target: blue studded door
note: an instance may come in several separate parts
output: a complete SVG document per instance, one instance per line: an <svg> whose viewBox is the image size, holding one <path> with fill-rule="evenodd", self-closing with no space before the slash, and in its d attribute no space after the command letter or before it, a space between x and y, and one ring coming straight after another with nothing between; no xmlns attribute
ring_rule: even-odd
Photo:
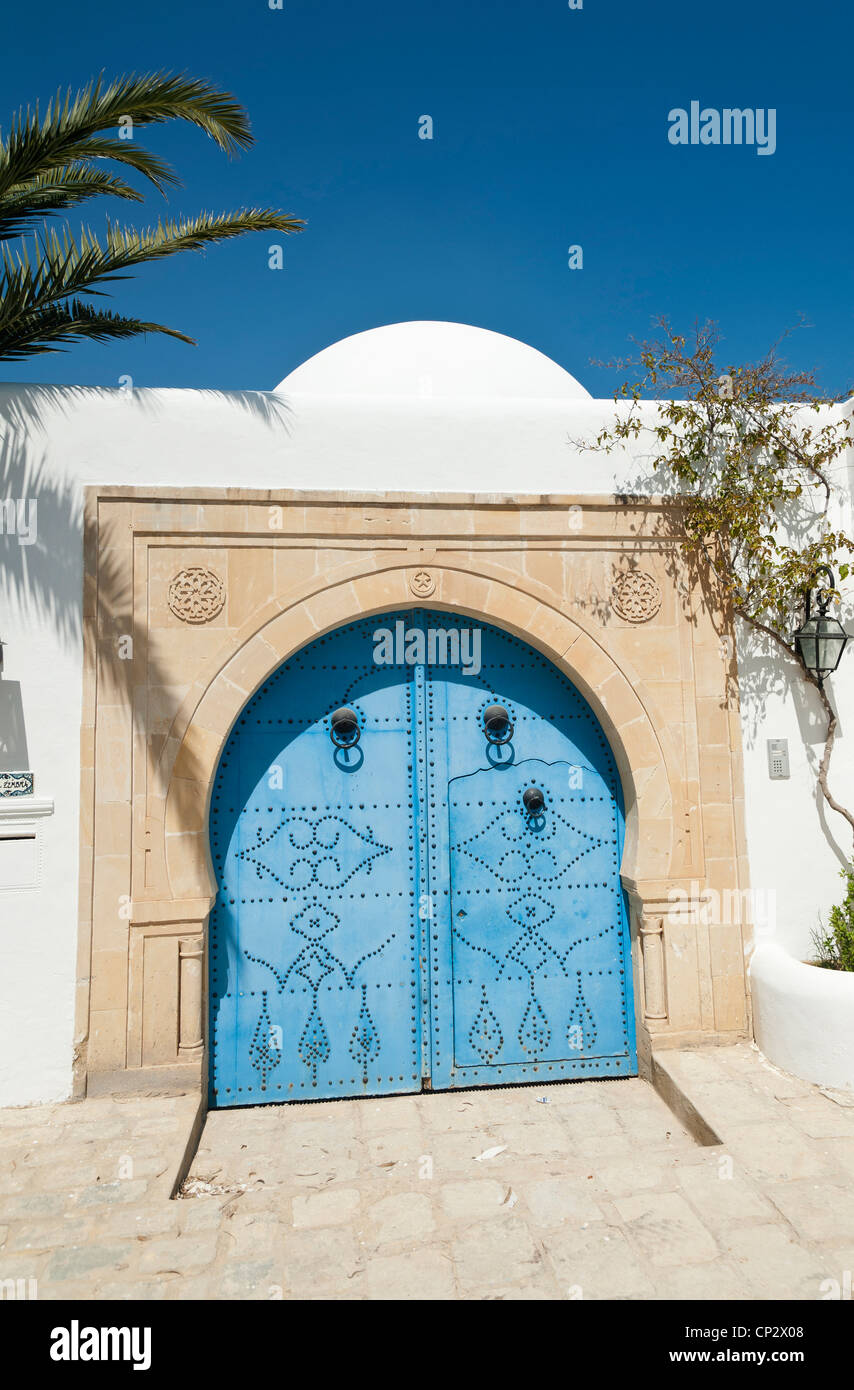
<svg viewBox="0 0 854 1390"><path fill-rule="evenodd" d="M417 1090L421 1083L421 1004L418 954L419 802L414 793L414 668L375 665L371 637L375 624L354 624L317 641L283 665L248 702L226 743L211 799L211 845L220 890L211 917L211 1081L214 1103L219 1106ZM339 706L352 709L358 721L358 738L332 740L331 716Z"/></svg>
<svg viewBox="0 0 854 1390"><path fill-rule="evenodd" d="M627 914L619 873L623 842L622 794L614 761L596 716L571 683L548 660L508 633L483 625L478 677L432 665L426 669L431 863L431 885L436 906L431 958L432 1085L437 1088L633 1073L637 1071ZM491 709L505 716L490 739L485 728ZM466 628L468 619L445 619Z"/></svg>
<svg viewBox="0 0 854 1390"><path fill-rule="evenodd" d="M619 872L623 825L620 787L610 750L594 714L568 680L532 648L496 628L448 614L417 611L383 615L342 628L302 650L265 682L240 715L224 751L212 794L210 839L219 888L210 930L211 1103L227 1106L597 1075L629 1075L636 1071L627 922Z"/></svg>

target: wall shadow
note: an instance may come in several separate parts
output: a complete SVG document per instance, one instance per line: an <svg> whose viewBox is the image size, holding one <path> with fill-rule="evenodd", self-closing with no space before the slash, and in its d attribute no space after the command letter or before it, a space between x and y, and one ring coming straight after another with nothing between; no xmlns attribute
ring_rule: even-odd
<svg viewBox="0 0 854 1390"><path fill-rule="evenodd" d="M140 659L127 659L127 645L121 639L133 636L133 595L124 568L108 534L98 536L97 571L96 592L84 598L84 491L88 480L63 474L52 461L59 456L57 433L83 404L123 397L124 391L89 387L0 384L0 565L4 582L25 622L29 613L50 625L64 649L80 653L84 664L96 662L100 699L127 706L137 729L145 729L146 701L135 696L147 687L169 683L170 676L139 640ZM290 431L292 411L286 398L271 392L205 390L192 393L203 401L220 401L236 407L266 427ZM25 722L27 695L25 688L15 705L7 691L0 705L0 750L7 743L23 752L26 748ZM165 414L166 400L159 389L134 389L134 402L149 417ZM14 661L14 650L6 646L7 670ZM27 525L35 519L35 536L27 537ZM4 636L0 612L0 640Z"/></svg>

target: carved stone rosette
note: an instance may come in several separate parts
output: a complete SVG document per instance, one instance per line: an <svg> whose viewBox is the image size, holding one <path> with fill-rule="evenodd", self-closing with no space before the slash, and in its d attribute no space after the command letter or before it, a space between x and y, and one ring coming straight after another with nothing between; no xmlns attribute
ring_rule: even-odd
<svg viewBox="0 0 854 1390"><path fill-rule="evenodd" d="M611 594L611 606L618 616L629 622L638 623L649 621L658 614L662 601L662 593L659 585L653 576L641 571L630 571L617 579L613 586Z"/></svg>
<svg viewBox="0 0 854 1390"><path fill-rule="evenodd" d="M225 603L225 586L220 576L213 571L204 567L189 567L176 574L170 583L168 595L168 606L175 617L184 622L198 624L209 622L220 613Z"/></svg>

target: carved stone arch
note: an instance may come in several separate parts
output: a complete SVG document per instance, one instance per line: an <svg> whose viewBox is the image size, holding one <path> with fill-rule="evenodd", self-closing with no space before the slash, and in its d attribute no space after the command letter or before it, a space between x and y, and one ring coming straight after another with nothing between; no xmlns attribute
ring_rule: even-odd
<svg viewBox="0 0 854 1390"><path fill-rule="evenodd" d="M491 622L530 643L567 675L594 709L612 749L623 784L626 818L626 838L621 872L625 885L635 893L642 884L661 884L672 874L677 822L673 809L681 797L668 731L655 717L654 703L631 671L620 665L584 627L545 600L539 584L510 584L492 573L475 573L470 560L466 568L428 564L436 586L429 599L430 606ZM165 832L164 859L170 895L174 900L212 898L215 891L207 828L211 788L225 740L242 709L267 677L300 648L346 622L418 604L409 585L410 559L394 568L351 577L280 610L251 635L217 673L191 709L176 719L173 734L186 721L170 770L162 817ZM151 819L155 825L161 818L153 803Z"/></svg>
<svg viewBox="0 0 854 1390"><path fill-rule="evenodd" d="M93 500L92 535L104 540L88 548L87 591L94 609L100 564L113 566L133 605L119 629L141 634L119 696L99 674L94 643L89 657L83 769L86 813L81 820L81 875L92 888L81 909L80 1078L98 1086L163 1083L174 1065L179 1086L204 1067L205 936L215 885L208 835L212 786L225 742L246 704L273 672L310 641L361 618L419 606L490 622L537 649L577 687L601 722L621 777L627 820L621 876L630 899L640 1052L656 1032L671 1046L736 1040L749 1024L743 964L745 928L701 913L748 890L739 717L723 616L697 594L668 549L670 532L654 499L629 511L614 499L584 499L589 525L582 540L566 522L571 498L385 497L297 497L280 508L272 494L208 498L113 494L109 489ZM175 576L204 566L223 581L201 613L167 601ZM654 582L625 605L614 604L610 569L625 554L639 555ZM282 535L271 538L268 501L282 513Z"/></svg>

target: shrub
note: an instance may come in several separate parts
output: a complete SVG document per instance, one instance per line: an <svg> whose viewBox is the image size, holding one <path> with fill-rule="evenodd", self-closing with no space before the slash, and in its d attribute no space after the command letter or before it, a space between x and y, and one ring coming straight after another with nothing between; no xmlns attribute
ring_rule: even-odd
<svg viewBox="0 0 854 1390"><path fill-rule="evenodd" d="M846 882L846 894L841 904L831 909L827 931L823 925L813 933L813 942L817 955L815 963L821 967L854 972L854 862L841 871L840 875Z"/></svg>

